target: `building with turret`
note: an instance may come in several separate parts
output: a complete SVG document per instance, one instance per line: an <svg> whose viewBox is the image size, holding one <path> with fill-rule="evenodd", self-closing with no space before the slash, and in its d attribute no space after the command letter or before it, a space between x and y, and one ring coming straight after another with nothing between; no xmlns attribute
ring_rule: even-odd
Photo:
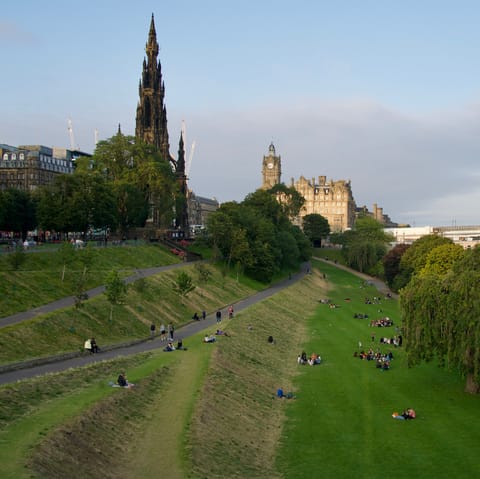
<svg viewBox="0 0 480 479"><path fill-rule="evenodd" d="M341 232L353 227L355 220L356 205L353 196L350 181L342 180L327 180L326 176L319 176L318 179L313 178L309 180L301 176L296 182L292 177L290 186L303 196L305 202L297 218L292 219L295 224L302 227L303 217L309 214L320 214L328 220L332 232ZM267 155L263 157L262 168L262 189L269 189L281 182L281 157L277 155L272 142Z"/></svg>

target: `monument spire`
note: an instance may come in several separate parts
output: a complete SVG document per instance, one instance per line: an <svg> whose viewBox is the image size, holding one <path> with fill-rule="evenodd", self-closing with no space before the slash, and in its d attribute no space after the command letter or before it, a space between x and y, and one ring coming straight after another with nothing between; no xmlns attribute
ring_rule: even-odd
<svg viewBox="0 0 480 479"><path fill-rule="evenodd" d="M135 136L141 138L148 144L155 145L164 159L168 161L173 161L169 151L169 138L167 126L167 112L164 102L165 88L161 71L161 64L158 58L159 47L157 39L153 12L152 14L148 38L145 48L146 56L143 61L142 75L139 86L139 101L137 107Z"/></svg>

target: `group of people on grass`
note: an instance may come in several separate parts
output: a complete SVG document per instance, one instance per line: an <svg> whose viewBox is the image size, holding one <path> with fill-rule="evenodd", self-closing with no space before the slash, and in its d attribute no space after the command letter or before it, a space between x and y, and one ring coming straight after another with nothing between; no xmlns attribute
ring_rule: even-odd
<svg viewBox="0 0 480 479"><path fill-rule="evenodd" d="M305 351L301 351L303 352L297 357L297 363L301 365L308 365L312 366L321 364L321 357L317 354L313 352L310 356L311 357L307 357L307 355Z"/></svg>
<svg viewBox="0 0 480 479"><path fill-rule="evenodd" d="M173 341L168 341L166 346L164 347L163 351L165 352L169 352L177 350L186 350L188 349L183 346L183 342L181 338L179 338L177 342L177 346L175 348Z"/></svg>
<svg viewBox="0 0 480 479"><path fill-rule="evenodd" d="M390 327L394 324L392 319L388 317L384 317L370 321L370 327Z"/></svg>
<svg viewBox="0 0 480 479"><path fill-rule="evenodd" d="M414 409L412 408L408 408L401 413L403 414L399 414L396 412L393 413L392 416L394 419L407 420L415 419L416 417L416 413Z"/></svg>

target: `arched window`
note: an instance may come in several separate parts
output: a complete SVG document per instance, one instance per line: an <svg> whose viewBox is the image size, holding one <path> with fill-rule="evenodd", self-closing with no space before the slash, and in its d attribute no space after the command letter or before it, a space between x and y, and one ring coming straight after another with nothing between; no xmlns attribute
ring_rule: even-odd
<svg viewBox="0 0 480 479"><path fill-rule="evenodd" d="M24 153L20 153L19 155L19 159L22 160L24 160Z"/></svg>
<svg viewBox="0 0 480 479"><path fill-rule="evenodd" d="M16 160L16 153L12 153L12 160Z"/></svg>
<svg viewBox="0 0 480 479"><path fill-rule="evenodd" d="M3 160L8 160L8 153L4 153L3 156Z"/></svg>

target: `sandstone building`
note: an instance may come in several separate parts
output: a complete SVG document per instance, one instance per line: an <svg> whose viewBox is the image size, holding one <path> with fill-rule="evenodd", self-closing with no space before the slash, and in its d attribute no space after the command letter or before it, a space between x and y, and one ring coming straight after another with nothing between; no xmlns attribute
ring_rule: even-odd
<svg viewBox="0 0 480 479"><path fill-rule="evenodd" d="M291 186L304 197L305 202L298 217L294 219L294 223L301 226L303 217L309 214L320 214L328 220L332 232L341 232L353 227L355 219L356 204L352 193L350 181L342 180L327 180L326 176L319 176L318 179L313 178L308 180L302 176L297 181L291 180ZM263 156L262 171L263 180L262 189L268 189L281 182L281 157L276 155L274 144L271 142L267 156Z"/></svg>

